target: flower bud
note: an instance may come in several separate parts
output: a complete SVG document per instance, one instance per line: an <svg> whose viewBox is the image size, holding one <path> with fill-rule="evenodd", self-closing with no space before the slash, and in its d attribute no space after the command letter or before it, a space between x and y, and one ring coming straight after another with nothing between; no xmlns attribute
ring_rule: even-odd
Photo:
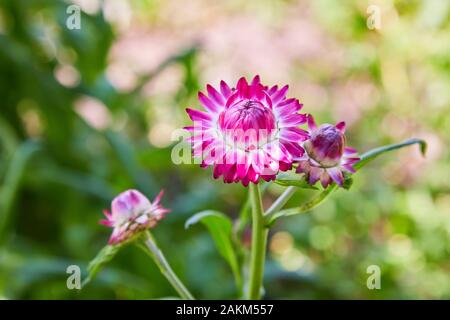
<svg viewBox="0 0 450 320"><path fill-rule="evenodd" d="M338 128L330 124L324 124L312 132L310 139L305 142L304 147L309 156L316 161L323 167L333 167L339 164L344 152L345 142L345 136Z"/></svg>
<svg viewBox="0 0 450 320"><path fill-rule="evenodd" d="M163 218L170 210L163 208L159 203L164 191L161 191L152 204L147 197L137 190L132 189L123 192L113 199L111 206L111 212L104 211L107 220L101 220L100 223L114 229L109 240L109 244L116 244L124 242L132 238L140 232L152 227L156 226L157 221Z"/></svg>
<svg viewBox="0 0 450 320"><path fill-rule="evenodd" d="M345 130L345 122L340 122L335 125L325 124L317 127L313 117L309 114L307 119L310 138L304 142L303 146L306 152L303 158L298 161L297 173L304 173L309 184L313 185L319 180L324 188L333 182L342 187L344 182L344 177L343 170L354 174L355 170L353 165L360 160L356 153L355 149L346 146L346 139L344 134Z"/></svg>

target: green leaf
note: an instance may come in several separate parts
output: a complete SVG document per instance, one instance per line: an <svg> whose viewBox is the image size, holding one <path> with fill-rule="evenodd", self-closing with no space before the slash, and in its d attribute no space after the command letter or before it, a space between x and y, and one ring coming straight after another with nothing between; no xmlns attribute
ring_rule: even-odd
<svg viewBox="0 0 450 320"><path fill-rule="evenodd" d="M295 215L307 212L316 207L325 201L331 193L332 193L337 189L337 185L334 183L330 185L316 197L298 207L282 210L270 215L266 217L266 226L269 227L273 225L277 219L287 216Z"/></svg>
<svg viewBox="0 0 450 320"><path fill-rule="evenodd" d="M185 226L186 229L192 225L200 222L207 227L212 237L219 252L230 266L234 275L237 287L240 291L242 288L242 279L239 268L237 256L234 248L232 238L232 222L229 217L220 212L211 210L203 211L196 214L186 221Z"/></svg>
<svg viewBox="0 0 450 320"><path fill-rule="evenodd" d="M295 174L291 173L282 173L280 174L279 174L274 182L277 184L288 187L289 186L294 186L299 188L308 189L318 190L317 186L311 185L306 181L306 180L304 175Z"/></svg>
<svg viewBox="0 0 450 320"><path fill-rule="evenodd" d="M316 207L325 201L332 193L338 189L336 184L332 183L323 191L320 194L309 201L298 207L283 210L274 213L266 217L266 225L269 227L274 224L277 219L281 217L305 213ZM420 146L420 152L424 155L426 151L427 145L425 141L420 139L409 139L400 143L388 145L373 149L365 153L360 156L360 161L354 165L354 169L359 169L380 155L386 152L402 148L410 145L417 144ZM350 188L353 182L352 175L346 173L343 187L346 189Z"/></svg>
<svg viewBox="0 0 450 320"><path fill-rule="evenodd" d="M112 260L122 246L122 243L117 245L109 245L105 246L89 264L87 270L88 268L88 274L87 278L83 282L82 287L88 284L105 265Z"/></svg>
<svg viewBox="0 0 450 320"><path fill-rule="evenodd" d="M118 158L122 164L125 171L133 181L139 189L146 194L151 194L155 193L158 189L156 185L153 177L149 173L142 170L139 165L136 153L131 143L127 137L116 132L111 130L108 130L104 133L107 140L116 154Z"/></svg>
<svg viewBox="0 0 450 320"><path fill-rule="evenodd" d="M344 189L349 190L353 184L353 179L349 173L348 172L344 172L344 176L343 187Z"/></svg>
<svg viewBox="0 0 450 320"><path fill-rule="evenodd" d="M13 155L8 165L3 184L0 189L0 243L6 240L10 223L12 216L14 203L21 186L26 170L34 154L41 149L40 144L30 140L29 141L23 142L17 149Z"/></svg>
<svg viewBox="0 0 450 320"><path fill-rule="evenodd" d="M404 141L400 143L388 145L376 148L369 151L360 156L360 161L355 164L354 167L355 169L359 169L380 155L386 152L402 148L410 145L417 144L420 146L420 150L423 156L426 153L427 145L424 140L418 139L412 138L414 139L409 139Z"/></svg>

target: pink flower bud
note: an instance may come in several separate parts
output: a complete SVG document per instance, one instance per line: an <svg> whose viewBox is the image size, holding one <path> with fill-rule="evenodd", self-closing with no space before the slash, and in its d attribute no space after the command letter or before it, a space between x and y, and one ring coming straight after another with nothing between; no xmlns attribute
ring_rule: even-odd
<svg viewBox="0 0 450 320"><path fill-rule="evenodd" d="M324 124L318 127L316 125L313 117L308 115L308 124L310 139L304 142L305 155L300 160L296 171L299 173L304 173L309 183L314 185L319 179L323 187L327 187L334 180L339 186L343 186L344 179L343 170L352 173L356 172L352 165L360 160L356 155L356 150L346 146L345 129L345 123L341 122L335 125L328 124Z"/></svg>
<svg viewBox="0 0 450 320"><path fill-rule="evenodd" d="M304 147L309 156L316 161L323 167L333 167L340 163L340 161L344 152L345 140L344 134L336 127L330 124L323 124L311 133L311 138L304 143Z"/></svg>
<svg viewBox="0 0 450 320"><path fill-rule="evenodd" d="M130 239L142 231L155 226L157 222L165 216L170 210L163 208L159 203L164 191L161 191L152 204L140 191L131 189L123 192L113 199L111 206L111 212L104 211L107 220L101 220L100 223L114 229L109 240L109 244L116 244L124 242Z"/></svg>

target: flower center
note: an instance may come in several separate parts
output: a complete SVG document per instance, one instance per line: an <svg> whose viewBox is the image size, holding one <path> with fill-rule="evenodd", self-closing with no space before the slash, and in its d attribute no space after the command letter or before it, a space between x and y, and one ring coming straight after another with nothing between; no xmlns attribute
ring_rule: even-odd
<svg viewBox="0 0 450 320"><path fill-rule="evenodd" d="M310 157L324 167L333 167L339 164L344 151L345 143L345 137L342 132L338 130L335 126L328 124L324 124L317 129L311 134L311 138L304 145L306 151Z"/></svg>
<svg viewBox="0 0 450 320"><path fill-rule="evenodd" d="M276 130L276 122L275 117L271 109L265 106L260 102L256 100L245 99L235 103L225 110L219 115L218 124L222 132L228 143L232 142L237 144L238 147L247 151L251 151L269 141L271 134Z"/></svg>
<svg viewBox="0 0 450 320"><path fill-rule="evenodd" d="M228 108L221 113L219 117L219 127L224 130L230 130L241 129L246 130L250 129L259 130L266 130L270 133L276 127L275 122L275 116L271 110L258 101L254 100L241 100Z"/></svg>

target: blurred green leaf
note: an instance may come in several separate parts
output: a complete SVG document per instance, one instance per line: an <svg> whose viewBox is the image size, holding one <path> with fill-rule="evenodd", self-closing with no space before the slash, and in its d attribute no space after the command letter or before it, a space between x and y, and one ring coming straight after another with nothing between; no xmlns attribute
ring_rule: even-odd
<svg viewBox="0 0 450 320"><path fill-rule="evenodd" d="M117 156L123 165L126 171L140 190L147 194L152 194L158 192L156 187L153 179L148 172L143 172L139 166L135 152L132 143L128 140L126 136L110 130L105 132L105 136L115 152Z"/></svg>
<svg viewBox="0 0 450 320"><path fill-rule="evenodd" d="M114 191L108 184L108 183L99 177L91 174L87 174L68 169L55 166L50 166L47 168L40 168L33 177L35 179L43 179L39 181L47 181L70 187L77 191L89 194L108 201L114 196Z"/></svg>
<svg viewBox="0 0 450 320"><path fill-rule="evenodd" d="M208 211L203 211L196 214L186 221L185 226L187 230L190 226L199 222L203 223L208 229L214 241L219 252L222 256L229 264L235 277L236 284L240 292L242 289L242 278L240 272L237 256L233 246L232 233L232 222L229 217L218 211L206 210Z"/></svg>
<svg viewBox="0 0 450 320"><path fill-rule="evenodd" d="M39 150L39 145L32 141L28 141L21 144L14 154L10 162L4 182L0 190L0 242L5 239L12 208L18 192L26 167L30 160L33 154Z"/></svg>
<svg viewBox="0 0 450 320"><path fill-rule="evenodd" d="M352 187L353 183L353 179L349 173L345 172L344 171L344 175L343 188L347 190L348 190Z"/></svg>
<svg viewBox="0 0 450 320"><path fill-rule="evenodd" d="M119 250L123 245L119 244L117 245L109 245L105 246L89 264L87 270L88 268L88 274L87 278L83 282L82 287L88 284L104 266L112 260Z"/></svg>
<svg viewBox="0 0 450 320"><path fill-rule="evenodd" d="M0 145L2 152L2 158L7 158L13 153L16 148L18 143L18 139L16 135L15 134L14 129L4 118L0 117Z"/></svg>

